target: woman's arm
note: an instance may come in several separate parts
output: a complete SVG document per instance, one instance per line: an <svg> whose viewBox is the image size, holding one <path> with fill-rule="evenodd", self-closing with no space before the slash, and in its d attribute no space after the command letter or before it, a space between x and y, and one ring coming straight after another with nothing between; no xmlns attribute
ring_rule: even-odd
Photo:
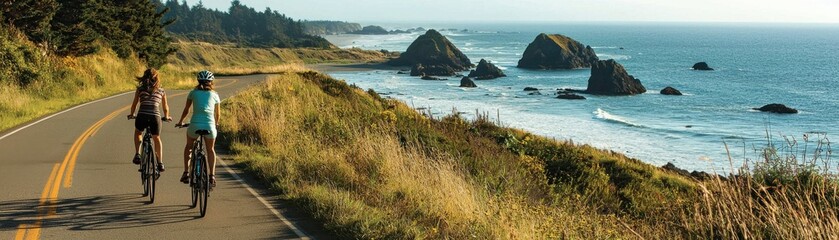
<svg viewBox="0 0 839 240"><path fill-rule="evenodd" d="M220 114L221 116L220 104L216 103L218 104L215 104L214 116L214 120L217 126L219 124Z"/></svg>
<svg viewBox="0 0 839 240"><path fill-rule="evenodd" d="M134 118L134 113L138 102L139 100L139 91L135 91L135 93L132 104L130 109L130 113L128 116L128 117L130 120L133 116Z"/></svg>
<svg viewBox="0 0 839 240"><path fill-rule="evenodd" d="M189 112L189 110L192 105L192 99L187 99L185 107L178 123L178 125L182 125L184 120L188 114Z"/></svg>
<svg viewBox="0 0 839 240"><path fill-rule="evenodd" d="M166 94L164 94L162 100L162 105L163 111L165 118L165 119L169 119L170 122L171 120L171 118L169 112L169 107L167 98Z"/></svg>

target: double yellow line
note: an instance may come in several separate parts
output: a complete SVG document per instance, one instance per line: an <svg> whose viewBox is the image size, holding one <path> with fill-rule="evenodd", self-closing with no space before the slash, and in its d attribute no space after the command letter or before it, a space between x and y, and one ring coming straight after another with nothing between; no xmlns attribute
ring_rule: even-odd
<svg viewBox="0 0 839 240"><path fill-rule="evenodd" d="M129 105L115 111L95 123L84 132L74 143L61 164L56 163L53 167L49 179L45 185L41 196L39 202L38 210L39 214L34 224L23 224L19 225L15 238L16 240L31 239L39 239L41 226L44 219L55 215L57 199L62 181L65 189L71 187L75 165L81 148L89 138L95 134L104 124L129 108Z"/></svg>
<svg viewBox="0 0 839 240"><path fill-rule="evenodd" d="M95 123L90 127L80 136L76 140L61 163L54 164L53 168L39 200L38 211L38 215L34 224L20 224L15 236L15 240L35 240L40 238L40 231L44 218L55 216L56 212L56 204L62 180L64 188L70 188L72 184L74 170L79 153L85 143L91 136L95 135L104 124L130 108L130 106L125 106L109 114ZM233 84L238 81L235 78L228 83L217 88L225 87ZM170 98L187 94L189 92L170 95Z"/></svg>

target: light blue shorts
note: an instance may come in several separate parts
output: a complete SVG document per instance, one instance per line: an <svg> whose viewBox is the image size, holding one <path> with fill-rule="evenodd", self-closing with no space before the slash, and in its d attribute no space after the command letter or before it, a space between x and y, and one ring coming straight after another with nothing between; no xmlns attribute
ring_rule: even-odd
<svg viewBox="0 0 839 240"><path fill-rule="evenodd" d="M214 139L217 137L217 131L215 127L208 124L193 124L191 123L188 128L187 131L187 135L191 138L196 138L196 139L200 136L194 132L198 130L209 130L211 135L207 135L204 137Z"/></svg>

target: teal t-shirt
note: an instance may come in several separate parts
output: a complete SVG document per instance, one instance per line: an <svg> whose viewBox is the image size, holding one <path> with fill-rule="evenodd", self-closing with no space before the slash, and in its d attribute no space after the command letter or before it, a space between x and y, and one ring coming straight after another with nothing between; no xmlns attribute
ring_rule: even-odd
<svg viewBox="0 0 839 240"><path fill-rule="evenodd" d="M191 118L191 124L197 124L215 127L214 116L215 105L220 103L220 99L218 95L215 91L193 90L188 94L188 99L192 100L193 104L193 114Z"/></svg>

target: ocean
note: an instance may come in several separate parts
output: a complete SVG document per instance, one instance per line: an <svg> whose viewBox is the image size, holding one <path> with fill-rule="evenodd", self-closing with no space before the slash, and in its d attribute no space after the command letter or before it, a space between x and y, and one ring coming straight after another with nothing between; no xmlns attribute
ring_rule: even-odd
<svg viewBox="0 0 839 240"><path fill-rule="evenodd" d="M416 27L454 30L440 31L475 63L484 58L499 66L509 76L493 80L475 81L479 88L459 88L459 78L452 77L447 81L428 81L387 70L344 72L328 72L332 76L365 89L373 89L383 95L401 100L414 107L429 109L437 117L457 111L472 119L476 112L486 113L503 124L552 138L568 140L618 152L658 166L671 162L684 169L725 173L742 166L747 159L753 161L759 158L758 152L770 142L779 146L794 141L798 144L790 149L799 153L806 148L811 155L819 135L837 136L839 123L839 25L797 24L729 24L653 23L542 23L462 24L437 23L433 24L381 24L388 29L406 29ZM554 94L558 88L586 89L590 69L560 70L524 70L515 67L526 47L538 33L563 34L592 47L601 60L616 59L649 90L646 94L631 96L607 96L585 95L588 99L581 101L557 100ZM420 33L388 35L359 35L326 37L342 48L355 47L375 50L404 51ZM751 109L772 103L781 103L799 110L800 114L786 115L759 112ZM668 85L683 91L684 96L667 96L657 93ZM695 71L690 69L695 62L706 61L716 71ZM526 87L540 88L542 95L530 95L522 90ZM827 167L835 173L837 166L832 164ZM808 143L804 142L804 134L809 134Z"/></svg>

